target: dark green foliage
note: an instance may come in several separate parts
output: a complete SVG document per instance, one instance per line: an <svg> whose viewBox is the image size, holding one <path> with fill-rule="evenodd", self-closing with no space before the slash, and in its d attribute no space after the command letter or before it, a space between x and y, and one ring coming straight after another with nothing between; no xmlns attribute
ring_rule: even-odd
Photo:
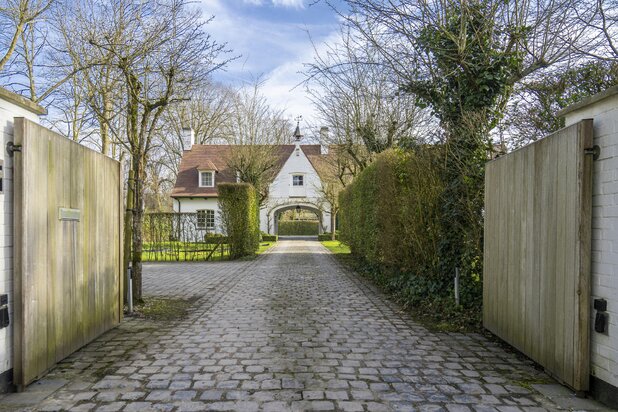
<svg viewBox="0 0 618 412"><path fill-rule="evenodd" d="M319 221L292 221L280 220L278 223L278 235L283 236L291 236L295 235L312 236L318 235L319 231Z"/></svg>
<svg viewBox="0 0 618 412"><path fill-rule="evenodd" d="M261 237L263 242L275 242L278 240L278 236L276 235L272 235L263 233Z"/></svg>
<svg viewBox="0 0 618 412"><path fill-rule="evenodd" d="M340 195L340 239L349 245L353 254L363 262L363 267L381 286L398 296L405 304L414 307L427 306L449 308L454 307L453 282L455 263L467 262L468 266L462 269L462 307L456 310L471 310L473 319L479 312L482 293L479 258L453 251L450 257L445 255L451 242L444 242L444 234L452 230L458 219L469 219L469 215L449 221L447 212L461 208L444 208L445 193L450 193L447 187L450 178L444 168L445 146L416 147L408 151L387 151L380 155ZM461 245L475 244L468 249L477 251L480 240L480 234L475 232L456 240ZM463 188L469 182L462 179ZM449 313L450 309L444 309L443 313Z"/></svg>
<svg viewBox="0 0 618 412"><path fill-rule="evenodd" d="M318 241L328 241L332 240L332 233L326 232L327 233L319 234L318 237ZM338 232L335 236L335 240L338 240L339 238Z"/></svg>
<svg viewBox="0 0 618 412"><path fill-rule="evenodd" d="M259 201L257 192L250 184L244 183L222 183L218 185L219 204L223 226L229 240L230 246L230 257L234 259L246 256L252 255L258 250L260 237L259 224Z"/></svg>
<svg viewBox="0 0 618 412"><path fill-rule="evenodd" d="M484 180L484 167L491 144L489 134L502 117L505 105L512 92L513 84L522 77L523 57L521 49L514 46L517 39L526 36L526 28L508 25L495 18L495 4L478 0L463 3L449 3L445 10L445 25L426 25L416 40L416 46L426 54L432 68L431 76L413 79L405 85L405 90L416 95L418 104L429 107L439 120L446 138L439 175L443 184L438 210L439 221L438 252L438 273L444 277L450 276L459 267L466 279L480 278L482 249Z"/></svg>

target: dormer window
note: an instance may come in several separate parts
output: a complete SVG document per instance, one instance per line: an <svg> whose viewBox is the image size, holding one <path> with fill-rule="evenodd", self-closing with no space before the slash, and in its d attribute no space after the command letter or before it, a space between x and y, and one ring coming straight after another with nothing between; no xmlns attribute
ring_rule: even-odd
<svg viewBox="0 0 618 412"><path fill-rule="evenodd" d="M292 182L293 186L304 186L304 176L302 175L293 175L293 180Z"/></svg>
<svg viewBox="0 0 618 412"><path fill-rule="evenodd" d="M214 171L199 171L199 187L214 187L215 179L214 175Z"/></svg>

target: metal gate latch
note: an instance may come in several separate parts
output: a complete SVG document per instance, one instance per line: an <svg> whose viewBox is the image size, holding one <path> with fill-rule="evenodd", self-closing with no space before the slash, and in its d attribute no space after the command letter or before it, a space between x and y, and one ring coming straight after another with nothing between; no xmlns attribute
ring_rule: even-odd
<svg viewBox="0 0 618 412"><path fill-rule="evenodd" d="M599 158L600 154L600 148L598 145L594 145L592 148L588 148L584 149L584 154L588 155L592 154L593 156L593 160L597 160Z"/></svg>
<svg viewBox="0 0 618 412"><path fill-rule="evenodd" d="M6 149L10 157L13 157L14 152L21 152L22 146L20 145L15 145L12 141L8 141L6 145Z"/></svg>

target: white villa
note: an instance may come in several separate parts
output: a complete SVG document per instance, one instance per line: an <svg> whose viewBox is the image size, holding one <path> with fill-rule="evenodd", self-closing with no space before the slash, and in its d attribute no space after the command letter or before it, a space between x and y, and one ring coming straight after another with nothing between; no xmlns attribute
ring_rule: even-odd
<svg viewBox="0 0 618 412"><path fill-rule="evenodd" d="M279 215L288 210L308 210L314 212L320 221L320 233L331 231L330 205L321 196L322 181L316 167L326 156L320 145L312 145L301 144L302 137L298 126L294 134L295 144L277 146L279 153L279 171L270 185L269 197L262 206L260 212L260 230L272 234L277 234ZM218 203L217 184L224 182L237 182L236 174L229 168L227 158L235 146L227 145L197 145L192 131L185 128L185 147L189 147L183 154L176 183L172 193L174 211L180 213L198 213L198 227L205 231L218 233L222 232Z"/></svg>

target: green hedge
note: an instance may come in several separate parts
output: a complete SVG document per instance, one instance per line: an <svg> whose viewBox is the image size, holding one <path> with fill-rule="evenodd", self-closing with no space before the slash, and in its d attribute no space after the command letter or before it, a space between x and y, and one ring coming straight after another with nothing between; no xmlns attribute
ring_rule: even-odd
<svg viewBox="0 0 618 412"><path fill-rule="evenodd" d="M263 234L262 235L262 241L267 242L274 242L278 240L278 236L277 235Z"/></svg>
<svg viewBox="0 0 618 412"><path fill-rule="evenodd" d="M441 302L439 306L453 306L453 267L446 272L440 264L443 259L440 249L443 233L450 229L442 227L444 220L441 215L445 191L443 161L446 154L443 147L433 146L404 151L391 150L378 155L375 161L358 175L355 179L340 195L340 240L350 246L352 254L364 262L365 267L371 268L372 276L384 287L397 295L409 305L437 307L436 301ZM461 290L461 300L466 308L479 309L482 295L480 258L475 264L462 269Z"/></svg>
<svg viewBox="0 0 618 412"><path fill-rule="evenodd" d="M324 233L318 235L318 241L327 241L332 240L332 233ZM337 233L335 236L335 240L337 240L339 239L339 235Z"/></svg>
<svg viewBox="0 0 618 412"><path fill-rule="evenodd" d="M308 236L313 236L318 235L319 231L319 221L292 221L280 220L278 223L278 235L283 236L301 235Z"/></svg>
<svg viewBox="0 0 618 412"><path fill-rule="evenodd" d="M230 245L230 257L233 259L254 254L258 250L260 237L259 226L259 208L258 195L255 189L250 184L242 183L222 183L218 185L218 200L221 213L223 227L228 237Z"/></svg>

